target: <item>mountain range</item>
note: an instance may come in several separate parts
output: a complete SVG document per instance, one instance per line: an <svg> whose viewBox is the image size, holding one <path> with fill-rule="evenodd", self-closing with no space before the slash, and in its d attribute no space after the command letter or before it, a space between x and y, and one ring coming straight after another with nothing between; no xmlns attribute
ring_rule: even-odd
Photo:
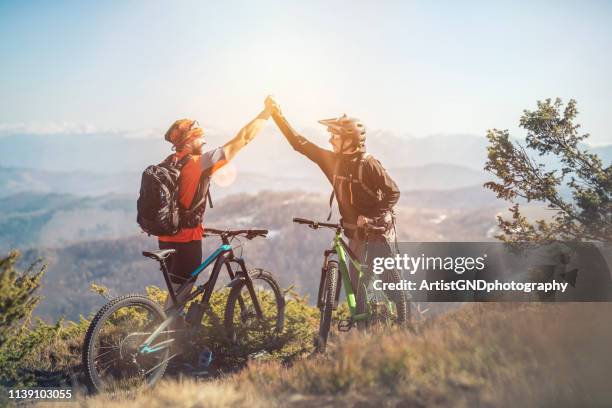
<svg viewBox="0 0 612 408"><path fill-rule="evenodd" d="M18 193L31 192L69 194L84 196L98 196L110 194L119 194L136 195L139 190L141 174L139 172L103 173L84 171L52 171L30 168L0 167L0 197L6 197ZM331 191L331 186L321 174L305 174L300 176L281 173L274 175L251 172L235 174L234 166L219 170L213 181L212 194L220 197L243 192L252 193L263 190L281 191L295 189L306 191L325 193ZM437 163L420 166L406 166L387 169L402 191L419 190L445 190L481 185L490 178L486 173L463 166ZM228 176L234 180L230 183L225 182Z"/></svg>
<svg viewBox="0 0 612 408"><path fill-rule="evenodd" d="M121 134L51 134L47 135L15 134L0 136L0 151L4 153L0 159L0 166L4 167L73 172L90 172L108 174L127 172L140 173L147 165L159 162L171 153L170 146L162 137L128 137ZM424 137L410 137L387 131L373 131L368 134L367 143L368 151L380 160L386 168L412 167L438 163L463 166L481 172L485 161L487 141L485 137L476 135L435 135ZM299 177L318 174L318 169L303 158L298 158L276 128L268 126L261 135L240 153L235 162L238 171L273 176L281 173L288 176ZM304 134L314 142L322 146L328 146L328 136L320 128L305 129ZM605 164L612 160L612 145L588 148L592 152L598 154ZM207 138L210 148L224 144L232 135L212 132Z"/></svg>

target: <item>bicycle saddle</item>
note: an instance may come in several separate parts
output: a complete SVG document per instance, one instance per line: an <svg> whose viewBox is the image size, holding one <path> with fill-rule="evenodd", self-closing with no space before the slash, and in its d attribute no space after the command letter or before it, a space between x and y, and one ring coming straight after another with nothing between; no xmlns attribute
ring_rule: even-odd
<svg viewBox="0 0 612 408"><path fill-rule="evenodd" d="M142 254L143 256L160 261L164 260L165 259L176 252L176 250L174 249L164 249L166 250L147 251L143 251Z"/></svg>

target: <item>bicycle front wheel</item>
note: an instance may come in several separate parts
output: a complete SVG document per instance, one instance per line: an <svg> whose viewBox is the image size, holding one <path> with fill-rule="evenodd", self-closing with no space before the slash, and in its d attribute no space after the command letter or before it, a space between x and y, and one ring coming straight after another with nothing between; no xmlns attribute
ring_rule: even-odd
<svg viewBox="0 0 612 408"><path fill-rule="evenodd" d="M327 273L326 273L322 305L320 309L321 313L319 329L317 337L315 339L315 351L321 353L325 351L326 347L332 320L332 315L338 282L338 265L336 261L332 261L327 264Z"/></svg>
<svg viewBox="0 0 612 408"><path fill-rule="evenodd" d="M92 391L113 391L121 389L129 389L145 385L151 386L162 377L166 369L168 362L169 349L165 347L157 351L146 354L139 353L139 347L166 318L164 311L160 305L144 296L138 295L127 295L110 301L96 314L87 331L83 345L82 360L86 378ZM169 339L168 334L162 333L155 341L156 345Z"/></svg>
<svg viewBox="0 0 612 408"><path fill-rule="evenodd" d="M285 300L279 286L270 273L258 268L249 271L256 297L262 311L263 317L258 318L253 300L248 288L246 280L239 281L231 290L228 296L225 312L224 321L225 329L229 340L234 344L247 344L256 349L261 349L270 346L269 341L276 335L282 332L284 324L284 318Z"/></svg>

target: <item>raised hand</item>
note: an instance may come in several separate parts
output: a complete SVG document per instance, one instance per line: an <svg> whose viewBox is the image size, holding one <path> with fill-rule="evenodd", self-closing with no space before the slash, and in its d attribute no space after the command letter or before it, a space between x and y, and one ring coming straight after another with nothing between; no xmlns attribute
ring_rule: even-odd
<svg viewBox="0 0 612 408"><path fill-rule="evenodd" d="M268 110L273 114L280 114L280 107L278 103L274 98L272 95L268 95L265 100L266 111L267 110Z"/></svg>

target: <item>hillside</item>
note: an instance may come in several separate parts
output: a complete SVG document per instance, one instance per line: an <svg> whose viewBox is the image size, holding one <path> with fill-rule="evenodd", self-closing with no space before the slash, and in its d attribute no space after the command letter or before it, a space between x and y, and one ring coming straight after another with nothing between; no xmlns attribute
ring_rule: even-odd
<svg viewBox="0 0 612 408"><path fill-rule="evenodd" d="M128 172L104 173L81 171L52 171L30 168L0 166L0 198L5 198L16 194L39 193L49 193L68 194L80 196L97 196L113 194L134 196L139 190L142 169ZM287 172L263 173L260 168L249 168L241 164L231 164L217 173L213 179L213 191L216 196L221 197L238 193L254 193L263 190L285 191L289 189L297 189L303 191L327 193L331 188L327 180L315 171L307 171L303 174L294 174ZM405 166L388 168L389 173L403 191L430 189L434 190L463 188L469 186L480 186L491 177L484 172L465 166L433 163L420 166ZM231 185L225 182L225 177L232 177Z"/></svg>
<svg viewBox="0 0 612 408"><path fill-rule="evenodd" d="M154 408L166 406L185 407L293 407L348 406L371 407L391 406L400 407L446 406L469 407L567 406L606 406L612 397L609 381L612 356L609 352L612 330L608 323L611 310L608 304L471 304L436 318L424 321L417 325L415 333L402 332L362 334L352 333L339 335L325 356L298 360L288 367L276 362L252 362L241 372L203 383L187 379L163 382L151 391L144 391L132 396L107 396L81 397L80 402L85 407L114 407L125 406Z"/></svg>
<svg viewBox="0 0 612 408"><path fill-rule="evenodd" d="M41 247L58 247L71 243L95 239L114 239L135 234L135 200L129 197L111 194L98 197L84 197L54 192L48 193L24 192L5 197L0 197L0 250L5 253L12 249L25 249L36 246Z"/></svg>
<svg viewBox="0 0 612 408"><path fill-rule="evenodd" d="M50 319L62 315L75 320L79 314L89 314L100 306L102 299L88 291L89 285L94 282L106 285L117 294L133 291L140 292L148 284L161 284L161 275L155 262L142 256L140 251L157 247L156 239L139 233L134 214L125 208L131 201L113 201L110 197L91 210L63 208L44 226L32 226L32 235L37 227L48 234L37 238L48 244L25 252L22 261L24 265L40 257L48 264L48 271L44 278L43 301L38 310L39 315ZM274 272L284 287L295 284L300 293L313 295L317 289L322 250L329 244L332 234L328 231L315 231L290 223L293 216L324 219L328 214L327 197L323 195L297 192L266 192L256 195L234 195L218 201L206 216L206 225L229 228L258 227L271 229L270 237L245 243L244 254L250 265L256 265ZM489 239L499 207L488 207L468 210L412 207L400 205L397 210L398 240L427 241L476 241ZM113 229L103 229L102 218L92 215L101 208L114 208L109 225L118 228L116 237ZM108 234L106 239L87 239L97 228L102 228L100 235ZM204 251L212 251L219 243L213 239L207 239ZM32 212L41 211L39 199L29 208Z"/></svg>

